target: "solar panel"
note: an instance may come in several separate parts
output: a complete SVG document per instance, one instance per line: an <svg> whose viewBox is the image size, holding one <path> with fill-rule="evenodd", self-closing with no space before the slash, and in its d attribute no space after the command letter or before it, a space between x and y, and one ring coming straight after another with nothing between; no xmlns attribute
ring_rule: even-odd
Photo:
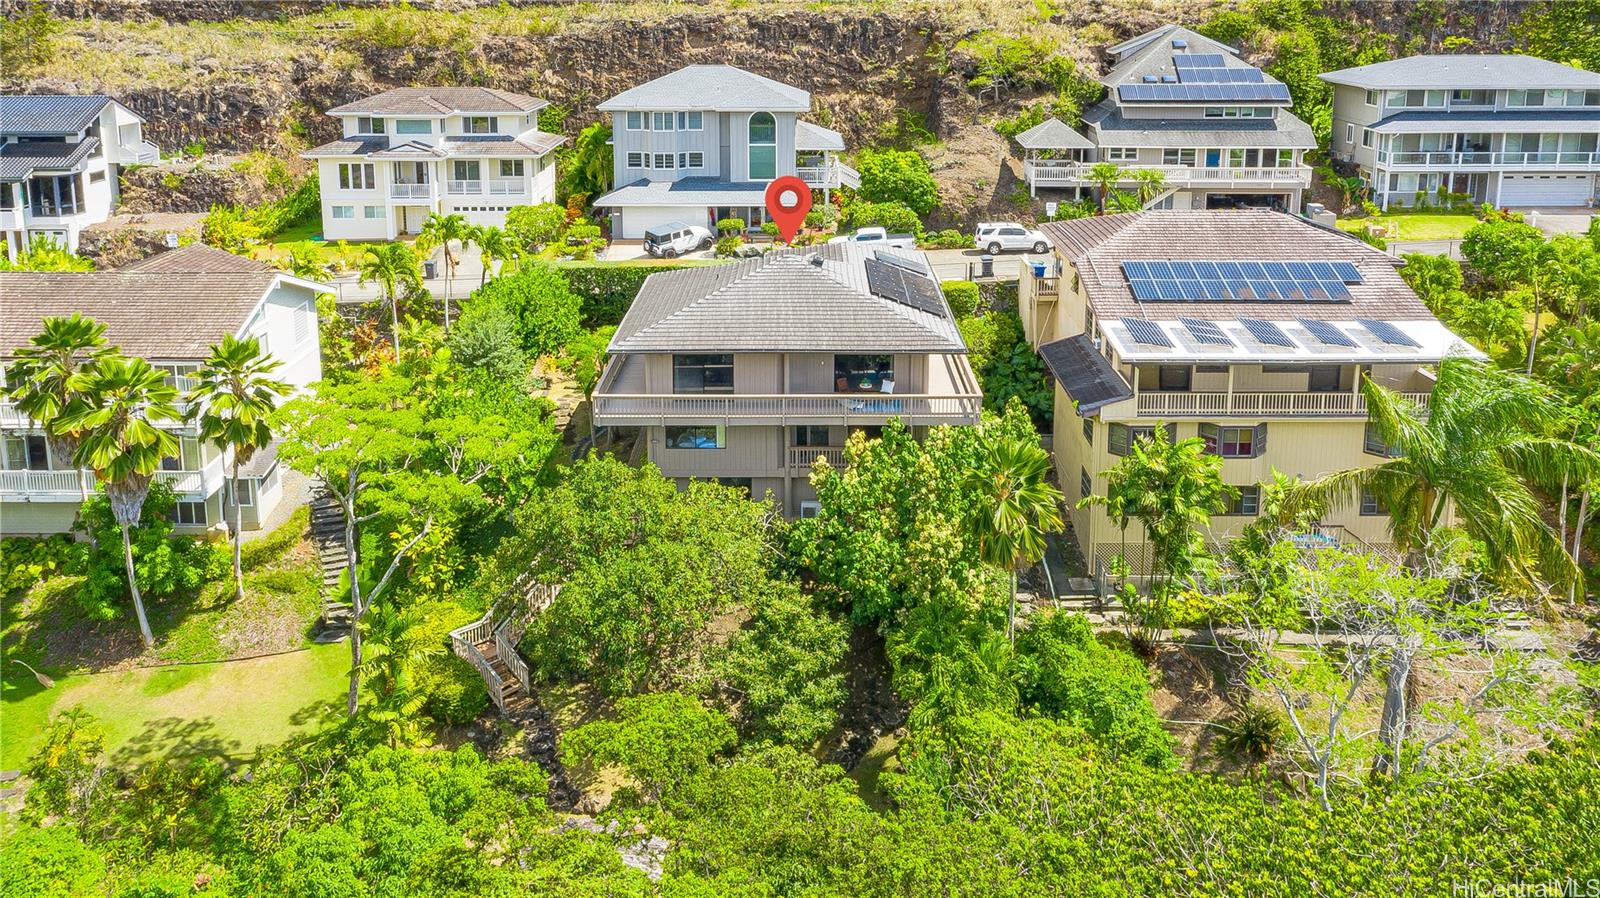
<svg viewBox="0 0 1600 898"><path fill-rule="evenodd" d="M1180 67L1221 67L1224 63L1224 56L1220 54L1198 53L1186 53L1182 54L1173 54L1172 58L1175 66Z"/></svg>
<svg viewBox="0 0 1600 898"><path fill-rule="evenodd" d="M1240 318L1240 324L1246 328L1258 342L1265 344L1292 348L1296 345L1281 328L1271 322L1263 320L1250 318Z"/></svg>
<svg viewBox="0 0 1600 898"><path fill-rule="evenodd" d="M938 286L932 279L907 272L903 278L906 291L905 303L924 312L940 317L945 317L945 307Z"/></svg>
<svg viewBox="0 0 1600 898"><path fill-rule="evenodd" d="M1372 319L1358 318L1357 322L1385 343L1393 345L1416 347L1420 349L1420 344L1391 323Z"/></svg>
<svg viewBox="0 0 1600 898"><path fill-rule="evenodd" d="M1280 84L1258 83L1229 83L1223 84L1189 83L1131 84L1118 86L1119 99L1126 101L1186 102L1199 101L1260 102L1287 102L1291 100L1287 86Z"/></svg>
<svg viewBox="0 0 1600 898"><path fill-rule="evenodd" d="M1136 300L1144 301L1343 302L1352 299L1336 263L1294 260L1236 261L1204 260L1135 260L1121 263Z"/></svg>
<svg viewBox="0 0 1600 898"><path fill-rule="evenodd" d="M1298 318L1299 323L1313 336L1323 343L1328 345L1354 348L1358 345L1350 336L1335 326L1325 321Z"/></svg>
<svg viewBox="0 0 1600 898"><path fill-rule="evenodd" d="M1349 262L1334 262L1330 264L1334 269L1339 280L1346 284L1359 284L1363 282L1360 272L1354 264Z"/></svg>
<svg viewBox="0 0 1600 898"><path fill-rule="evenodd" d="M914 255L901 250L889 248L874 249L874 257L908 271L927 277L931 277L933 273L920 255Z"/></svg>
<svg viewBox="0 0 1600 898"><path fill-rule="evenodd" d="M1136 299L1156 301L1160 299L1160 294L1156 281L1147 279L1130 279L1130 286Z"/></svg>
<svg viewBox="0 0 1600 898"><path fill-rule="evenodd" d="M1141 344L1171 348L1173 344L1160 327L1150 320L1123 317L1121 321L1136 342Z"/></svg>
<svg viewBox="0 0 1600 898"><path fill-rule="evenodd" d="M1233 342L1215 322L1185 317L1180 317L1179 320L1195 340L1201 343L1233 347Z"/></svg>
<svg viewBox="0 0 1600 898"><path fill-rule="evenodd" d="M931 278L925 277L906 267L894 264L882 256L875 254L873 258L864 259L869 291L874 295L940 317L945 317L945 307L940 298L937 285Z"/></svg>
<svg viewBox="0 0 1600 898"><path fill-rule="evenodd" d="M1089 335L1080 334L1041 345L1038 350L1047 367L1071 399L1077 404L1080 415L1089 413L1107 404L1133 397L1133 391L1106 359L1095 348Z"/></svg>

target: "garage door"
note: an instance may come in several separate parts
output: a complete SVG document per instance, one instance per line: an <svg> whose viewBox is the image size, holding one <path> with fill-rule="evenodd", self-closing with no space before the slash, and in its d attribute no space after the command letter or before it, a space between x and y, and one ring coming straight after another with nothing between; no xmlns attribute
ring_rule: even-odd
<svg viewBox="0 0 1600 898"><path fill-rule="evenodd" d="M1546 205L1565 206L1582 206L1593 194L1593 178L1589 175L1506 175L1503 182L1499 205L1504 206Z"/></svg>
<svg viewBox="0 0 1600 898"><path fill-rule="evenodd" d="M705 207L623 207L620 238L625 239L643 239L646 230L671 223L678 222L706 227L708 214Z"/></svg>

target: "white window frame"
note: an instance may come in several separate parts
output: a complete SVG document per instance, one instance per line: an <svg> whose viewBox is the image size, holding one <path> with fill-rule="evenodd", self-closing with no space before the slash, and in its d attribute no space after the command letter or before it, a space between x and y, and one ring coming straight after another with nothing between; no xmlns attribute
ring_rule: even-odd
<svg viewBox="0 0 1600 898"><path fill-rule="evenodd" d="M704 168L704 153L701 151L692 151L690 152L683 152L678 154L678 169L700 169Z"/></svg>
<svg viewBox="0 0 1600 898"><path fill-rule="evenodd" d="M498 134L498 117L487 115L468 115L462 117L462 124L463 134L475 135ZM486 126L487 130L475 130L473 125L474 121L482 121Z"/></svg>
<svg viewBox="0 0 1600 898"><path fill-rule="evenodd" d="M353 220L355 217L355 209L354 205L344 205L332 205L330 208L331 218L335 220Z"/></svg>
<svg viewBox="0 0 1600 898"><path fill-rule="evenodd" d="M364 191L376 189L375 167L374 163L339 163L339 170L338 175L339 189L344 190Z"/></svg>
<svg viewBox="0 0 1600 898"><path fill-rule="evenodd" d="M1363 127L1361 137L1361 145L1365 148L1373 148L1375 145L1375 134L1371 129Z"/></svg>
<svg viewBox="0 0 1600 898"><path fill-rule="evenodd" d="M356 126L356 133L364 135L385 135L386 120L379 116L358 116Z"/></svg>
<svg viewBox="0 0 1600 898"><path fill-rule="evenodd" d="M1379 92L1374 89L1369 89L1364 91L1364 99L1365 105L1376 108L1379 104Z"/></svg>
<svg viewBox="0 0 1600 898"><path fill-rule="evenodd" d="M703 131L703 113L699 111L679 111L677 115L677 131Z"/></svg>
<svg viewBox="0 0 1600 898"><path fill-rule="evenodd" d="M1345 128L1345 143L1351 146L1355 146L1355 127L1353 123L1346 123Z"/></svg>
<svg viewBox="0 0 1600 898"><path fill-rule="evenodd" d="M429 119L395 119L395 134L433 134L433 122ZM402 127L420 125L420 129L412 129L408 130Z"/></svg>
<svg viewBox="0 0 1600 898"><path fill-rule="evenodd" d="M626 155L625 163L627 168L640 169L644 169L648 168L648 154L638 151L629 151Z"/></svg>
<svg viewBox="0 0 1600 898"><path fill-rule="evenodd" d="M819 502L807 500L799 503L799 517L803 519L817 517L820 513L821 507Z"/></svg>
<svg viewBox="0 0 1600 898"><path fill-rule="evenodd" d="M675 130L674 124L675 114L672 112L662 112L659 111L651 113L651 125L650 130L657 132L670 132Z"/></svg>
<svg viewBox="0 0 1600 898"><path fill-rule="evenodd" d="M675 168L675 161L672 153L654 153L652 160L652 168L659 170L671 170Z"/></svg>
<svg viewBox="0 0 1600 898"><path fill-rule="evenodd" d="M295 311L294 322L294 339L296 344L302 343L310 336L314 329L313 322L316 316L314 300L306 298Z"/></svg>
<svg viewBox="0 0 1600 898"><path fill-rule="evenodd" d="M1104 147L1106 161L1113 162L1132 162L1137 161L1138 148L1134 147Z"/></svg>
<svg viewBox="0 0 1600 898"><path fill-rule="evenodd" d="M641 111L633 110L624 112L624 130L631 131L641 131L648 130L647 123L646 114Z"/></svg>
<svg viewBox="0 0 1600 898"><path fill-rule="evenodd" d="M520 159L501 159L499 162L499 174L500 178L525 177L525 169L524 160ZM508 174L507 170L508 166L512 169Z"/></svg>
<svg viewBox="0 0 1600 898"><path fill-rule="evenodd" d="M386 206L382 205L363 205L363 220L386 220L387 216Z"/></svg>

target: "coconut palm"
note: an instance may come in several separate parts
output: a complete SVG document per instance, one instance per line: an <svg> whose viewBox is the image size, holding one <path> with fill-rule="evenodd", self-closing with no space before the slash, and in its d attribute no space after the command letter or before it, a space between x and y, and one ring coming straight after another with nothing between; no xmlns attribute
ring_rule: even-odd
<svg viewBox="0 0 1600 898"><path fill-rule="evenodd" d="M418 233L417 242L419 248L425 251L442 246L445 271L444 324L447 333L450 327L450 308L452 284L457 260L451 248L452 242L460 243L463 254L474 239L476 229L460 214L441 215L433 212Z"/></svg>
<svg viewBox="0 0 1600 898"><path fill-rule="evenodd" d="M78 394L61 416L61 427L81 435L73 462L94 472L105 491L121 533L129 587L142 637L148 650L154 643L137 584L129 530L137 523L153 477L163 458L179 452L178 439L161 425L176 423L181 417L176 405L177 391L163 372L141 359L107 355L74 375L69 384Z"/></svg>
<svg viewBox="0 0 1600 898"><path fill-rule="evenodd" d="M289 394L290 386L269 376L282 362L263 353L257 338L239 339L230 335L211 347L210 354L195 375L198 384L189 392L191 418L197 419L199 438L210 441L222 450L232 449L231 475L233 562L236 597L242 601L244 596L242 573L242 518L240 468L273 439L267 419L275 412L279 400Z"/></svg>
<svg viewBox="0 0 1600 898"><path fill-rule="evenodd" d="M516 252L516 247L504 229L493 225L480 227L476 236L476 242L481 254L482 262L482 272L480 278L480 288L484 284L495 260L506 264L512 260Z"/></svg>
<svg viewBox="0 0 1600 898"><path fill-rule="evenodd" d="M1126 178L1124 170L1113 162L1100 162L1091 167L1088 173L1088 179L1097 187L1099 199L1099 210L1102 215L1106 212L1108 196L1118 183Z"/></svg>
<svg viewBox="0 0 1600 898"><path fill-rule="evenodd" d="M1129 176L1136 184L1136 191L1141 207L1147 205L1166 189L1166 175L1158 169L1137 169L1130 172Z"/></svg>
<svg viewBox="0 0 1600 898"><path fill-rule="evenodd" d="M104 338L105 325L75 313L69 316L43 318L41 331L15 352L15 358L9 367L8 377L14 386L10 394L16 402L17 409L37 423L43 429L51 455L60 461L72 458L79 444L79 434L61 424L62 413L79 396L72 384L73 376L112 352ZM88 489L81 475L78 482L83 500L87 501Z"/></svg>
<svg viewBox="0 0 1600 898"><path fill-rule="evenodd" d="M1580 572L1553 529L1541 517L1542 505L1532 488L1551 488L1565 478L1588 483L1600 469L1600 455L1556 434L1570 432L1564 407L1548 389L1524 376L1460 357L1442 362L1427 411L1394 392L1365 378L1362 385L1371 426L1392 457L1380 464L1333 473L1301 486L1301 496L1338 509L1369 493L1388 511L1393 541L1416 565L1423 559L1452 507L1463 529L1482 542L1495 571L1530 585L1540 576L1562 585L1578 583Z"/></svg>
<svg viewBox="0 0 1600 898"><path fill-rule="evenodd" d="M384 296L391 306L393 343L396 361L400 353L399 338L398 291L400 287L421 288L421 271L416 253L411 246L403 243L389 243L366 249L359 271L359 283L363 285L373 281L382 287Z"/></svg>
<svg viewBox="0 0 1600 898"><path fill-rule="evenodd" d="M982 561L1008 571L1010 592L1007 633L1009 639L1015 639L1017 572L1021 566L1039 561L1045 553L1045 532L1060 532L1064 528L1060 510L1061 492L1049 482L1050 460L1048 453L1035 443L1018 439L997 438L987 444L981 465L969 475L969 482L978 499L970 521Z"/></svg>

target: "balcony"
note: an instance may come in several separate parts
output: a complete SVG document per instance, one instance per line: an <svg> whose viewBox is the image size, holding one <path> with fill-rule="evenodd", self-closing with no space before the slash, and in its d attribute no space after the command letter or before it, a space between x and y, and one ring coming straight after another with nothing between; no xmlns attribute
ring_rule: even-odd
<svg viewBox="0 0 1600 898"><path fill-rule="evenodd" d="M66 201L58 203L51 201L41 202L36 200L31 206L31 215L36 218L49 218L62 217L81 214L87 209L82 201Z"/></svg>
<svg viewBox="0 0 1600 898"><path fill-rule="evenodd" d="M141 140L135 143L123 144L120 148L115 161L124 165L136 164L143 165L155 164L160 161L160 152L158 148L149 142Z"/></svg>
<svg viewBox="0 0 1600 898"><path fill-rule="evenodd" d="M1549 152L1431 151L1379 150L1376 154L1377 163L1391 168L1421 170L1467 169L1485 170L1596 171L1600 168L1600 152Z"/></svg>
<svg viewBox="0 0 1600 898"><path fill-rule="evenodd" d="M1222 416L1283 417L1365 417L1367 413L1365 396L1349 392L1213 392L1167 391L1163 392L1141 392L1134 397L1135 413L1140 416L1167 418ZM1399 394L1427 410L1431 395L1425 392L1405 392Z"/></svg>
<svg viewBox="0 0 1600 898"><path fill-rule="evenodd" d="M91 493L97 488L92 472L75 470L2 470L0 474L0 497L13 501L58 502L79 502L85 489ZM208 496L223 484L225 477L222 460L218 457L197 471L157 471L155 476L166 483L180 498L199 499Z"/></svg>
<svg viewBox="0 0 1600 898"><path fill-rule="evenodd" d="M787 448L787 467L794 472L806 472L812 468L817 457L824 458L834 468L842 469L844 465L843 447L800 447L792 446Z"/></svg>
<svg viewBox="0 0 1600 898"><path fill-rule="evenodd" d="M526 196L529 192L526 182L521 180L489 180L488 185L488 194L492 196L510 196L515 197Z"/></svg>
<svg viewBox="0 0 1600 898"><path fill-rule="evenodd" d="M16 207L0 208L0 230L19 230L25 228L23 214L21 208ZM0 190L8 189L6 185L0 185Z"/></svg>
<svg viewBox="0 0 1600 898"><path fill-rule="evenodd" d="M396 199L432 199L436 194L436 185L432 183L392 183L390 187L390 197Z"/></svg>
<svg viewBox="0 0 1600 898"><path fill-rule="evenodd" d="M595 423L604 426L637 426L716 422L750 425L800 423L881 424L894 417L913 425L952 424L976 424L982 407L981 393L965 394L770 394L706 395L610 394L595 396Z"/></svg>
<svg viewBox="0 0 1600 898"><path fill-rule="evenodd" d="M479 196L485 193L484 181L480 180L465 181L461 180L448 180L446 184L446 194L454 196Z"/></svg>
<svg viewBox="0 0 1600 898"><path fill-rule="evenodd" d="M803 181L814 188L838 188L843 187L860 188L860 175L855 169L836 160L830 159L822 164L800 166L796 168L796 174Z"/></svg>
<svg viewBox="0 0 1600 898"><path fill-rule="evenodd" d="M1136 183L1129 175L1136 170L1152 170L1161 172L1165 178L1167 187L1296 188L1306 188L1310 186L1311 170L1309 166L1299 165L1284 167L1196 167L1176 165L1141 165L1134 163L1119 163L1124 172L1123 185ZM1089 186L1094 183L1089 174L1095 164L1066 160L1029 160L1024 163L1025 181L1036 187L1074 187Z"/></svg>

